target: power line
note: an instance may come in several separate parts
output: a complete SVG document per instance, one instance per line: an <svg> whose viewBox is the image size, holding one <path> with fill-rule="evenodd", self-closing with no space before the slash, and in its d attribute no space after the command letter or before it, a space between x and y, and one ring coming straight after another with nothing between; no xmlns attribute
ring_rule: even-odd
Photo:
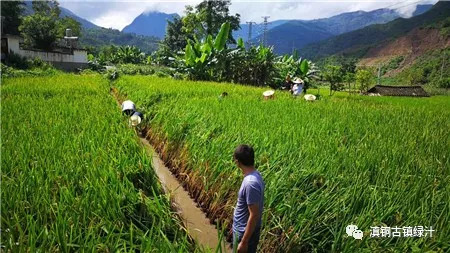
<svg viewBox="0 0 450 253"><path fill-rule="evenodd" d="M394 4L393 4L382 8L386 9L390 8L396 5L405 3L405 1L399 1Z"/></svg>
<svg viewBox="0 0 450 253"><path fill-rule="evenodd" d="M403 6L393 8L395 9L399 9L415 4L422 2L424 1L422 0L418 0L420 1L413 2ZM400 3L406 3L404 2L400 2L398 3L396 3L396 4L385 7L383 8L389 8Z"/></svg>
<svg viewBox="0 0 450 253"><path fill-rule="evenodd" d="M268 25L268 19L271 17L269 16L262 16L263 20L264 18L263 27L264 25L263 34L263 43L262 43L265 47L267 42Z"/></svg>

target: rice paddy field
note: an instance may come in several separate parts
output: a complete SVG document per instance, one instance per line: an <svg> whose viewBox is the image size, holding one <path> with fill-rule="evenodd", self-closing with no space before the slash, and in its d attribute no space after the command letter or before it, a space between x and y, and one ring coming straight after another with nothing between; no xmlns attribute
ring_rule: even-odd
<svg viewBox="0 0 450 253"><path fill-rule="evenodd" d="M259 248L261 252L400 252L423 251L448 252L450 233L450 178L449 174L450 128L450 100L448 96L438 96L427 98L369 97L339 93L332 97L323 96L319 101L311 102L291 98L288 93L276 92L274 100L263 100L261 94L265 89L228 84L183 81L153 77L123 76L113 84L120 96L133 100L139 109L145 113L145 133L174 172L213 221L230 222L242 175L232 162L232 154L237 144L246 143L255 147L257 165L266 183L263 229ZM431 237L406 237L370 238L370 226L384 227L431 226L435 230ZM344 230L348 224L354 224L365 233L362 240L349 239ZM224 91L228 96L221 99L217 97Z"/></svg>
<svg viewBox="0 0 450 253"><path fill-rule="evenodd" d="M63 251L120 252L204 252L186 233L179 218L171 209L171 200L164 194L151 165L151 159L140 145L135 131L129 127L110 91L115 91L120 100L131 99L145 115L141 130L211 220L229 227L242 175L231 159L237 144L246 143L255 147L257 168L261 171L266 184L263 226L259 248L260 252L398 252L424 251L445 252L450 251L450 175L450 100L447 95L427 98L368 97L341 93L312 102L292 98L288 93L276 92L274 100L263 100L261 94L266 89L230 84L185 81L147 76L122 76L111 84L99 75L58 74L45 77L3 78L1 86L1 251L10 252ZM409 226L433 226L433 237L370 238L370 226L404 227ZM365 233L362 240L349 239L344 230L348 224L354 224ZM221 92L228 92L228 96L219 99Z"/></svg>
<svg viewBox="0 0 450 253"><path fill-rule="evenodd" d="M134 130L128 127L127 119L122 116L114 98L110 94L109 83L99 75L85 75L58 74L48 77L2 78L1 94L1 252L195 252L200 250L187 235L176 215L171 211L170 200L162 192L147 155L139 144Z"/></svg>

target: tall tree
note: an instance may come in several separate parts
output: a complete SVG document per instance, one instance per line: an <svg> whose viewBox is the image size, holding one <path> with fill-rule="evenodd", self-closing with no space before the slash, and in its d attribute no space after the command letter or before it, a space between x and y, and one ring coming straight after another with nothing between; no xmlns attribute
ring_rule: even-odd
<svg viewBox="0 0 450 253"><path fill-rule="evenodd" d="M231 27L228 38L228 43L236 43L236 42L232 35L232 31L240 28L240 14L230 15L229 10L231 0L204 0L194 8L191 6L187 6L185 11L186 15L183 19L183 27L185 32L189 34L194 34L199 39L204 38L208 35L216 36L220 29L220 28L223 23L229 22Z"/></svg>
<svg viewBox="0 0 450 253"><path fill-rule="evenodd" d="M59 18L61 12L59 8L59 4L57 1L53 0L43 0L45 1L38 0L34 0L32 3L32 7L35 13L43 15L52 16L55 18Z"/></svg>
<svg viewBox="0 0 450 253"><path fill-rule="evenodd" d="M356 74L355 77L356 83L359 88L361 92L367 91L369 88L369 87L375 83L375 77L373 73L368 69L359 69Z"/></svg>
<svg viewBox="0 0 450 253"><path fill-rule="evenodd" d="M71 29L72 31L72 35L75 36L81 36L81 29L82 31L81 25L79 22L72 18L66 16L66 17L59 19L57 23L57 27L58 31L57 33L59 38L63 38L65 35L66 28L67 29Z"/></svg>
<svg viewBox="0 0 450 253"><path fill-rule="evenodd" d="M343 80L343 76L342 67L337 65L326 65L322 73L323 77L324 80L330 83L330 95L332 95L334 91L340 90L341 86L342 85L340 85Z"/></svg>
<svg viewBox="0 0 450 253"><path fill-rule="evenodd" d="M183 27L183 23L181 19L181 18L176 17L172 21L168 21L168 23L165 37L163 41L163 44L174 53L184 49L190 36L184 32Z"/></svg>
<svg viewBox="0 0 450 253"><path fill-rule="evenodd" d="M67 17L60 19L60 12L58 1L51 1L33 1L32 3L34 14L24 18L22 23L19 27L19 30L24 38L24 41L27 46L47 50L51 50L54 46L58 38L62 38L64 35L65 28L70 28L74 31L74 35L80 35L81 25L76 21L71 18Z"/></svg>
<svg viewBox="0 0 450 253"><path fill-rule="evenodd" d="M24 38L24 42L26 46L46 50L50 50L52 49L57 38L57 32L56 19L53 17L37 13L32 15L25 17L19 29L21 33Z"/></svg>
<svg viewBox="0 0 450 253"><path fill-rule="evenodd" d="M19 33L19 29L18 29L21 23L21 16L23 12L24 8L24 4L23 1L2 1L1 6L1 16L4 17L3 24L2 23L3 28L3 32L6 34L11 34L18 35Z"/></svg>

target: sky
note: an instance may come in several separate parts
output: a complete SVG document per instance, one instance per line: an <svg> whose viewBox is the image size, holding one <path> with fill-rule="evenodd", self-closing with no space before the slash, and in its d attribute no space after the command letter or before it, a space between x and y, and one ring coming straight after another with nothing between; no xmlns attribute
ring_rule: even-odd
<svg viewBox="0 0 450 253"><path fill-rule="evenodd" d="M365 11L369 11L381 8L386 8L397 9L400 14L405 17L409 17L415 9L417 4L434 4L438 0L361 0L357 1L353 0L265 0L231 0L230 12L233 14L238 12L241 16L241 24L250 21L259 23L262 22L262 16L270 16L269 21L284 19L299 19L306 20L330 17L341 13L361 10ZM79 16L88 20L97 25L108 28L122 29L129 24L139 15L143 12L154 11L169 13L177 13L182 16L186 5L197 5L201 0L105 0L60 0L60 6L67 8Z"/></svg>

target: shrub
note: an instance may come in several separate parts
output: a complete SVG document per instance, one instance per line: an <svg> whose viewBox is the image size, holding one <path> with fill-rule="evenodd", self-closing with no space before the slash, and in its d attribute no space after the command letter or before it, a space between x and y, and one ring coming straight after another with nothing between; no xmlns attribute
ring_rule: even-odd
<svg viewBox="0 0 450 253"><path fill-rule="evenodd" d="M355 76L356 84L360 90L362 92L363 92L367 91L369 87L375 83L375 78L373 74L373 72L368 69L359 69L356 74Z"/></svg>
<svg viewBox="0 0 450 253"><path fill-rule="evenodd" d="M115 68L113 69L108 69L105 74L105 76L108 80L112 81L118 79L119 75L119 72Z"/></svg>
<svg viewBox="0 0 450 253"><path fill-rule="evenodd" d="M8 66L18 69L26 69L30 68L30 64L27 58L21 56L17 54L12 51L11 50L5 60L5 64Z"/></svg>
<svg viewBox="0 0 450 253"><path fill-rule="evenodd" d="M383 75L392 70L394 70L400 67L401 64L404 60L404 56L397 56L393 58L388 62L389 63L383 65L381 68L381 74Z"/></svg>

